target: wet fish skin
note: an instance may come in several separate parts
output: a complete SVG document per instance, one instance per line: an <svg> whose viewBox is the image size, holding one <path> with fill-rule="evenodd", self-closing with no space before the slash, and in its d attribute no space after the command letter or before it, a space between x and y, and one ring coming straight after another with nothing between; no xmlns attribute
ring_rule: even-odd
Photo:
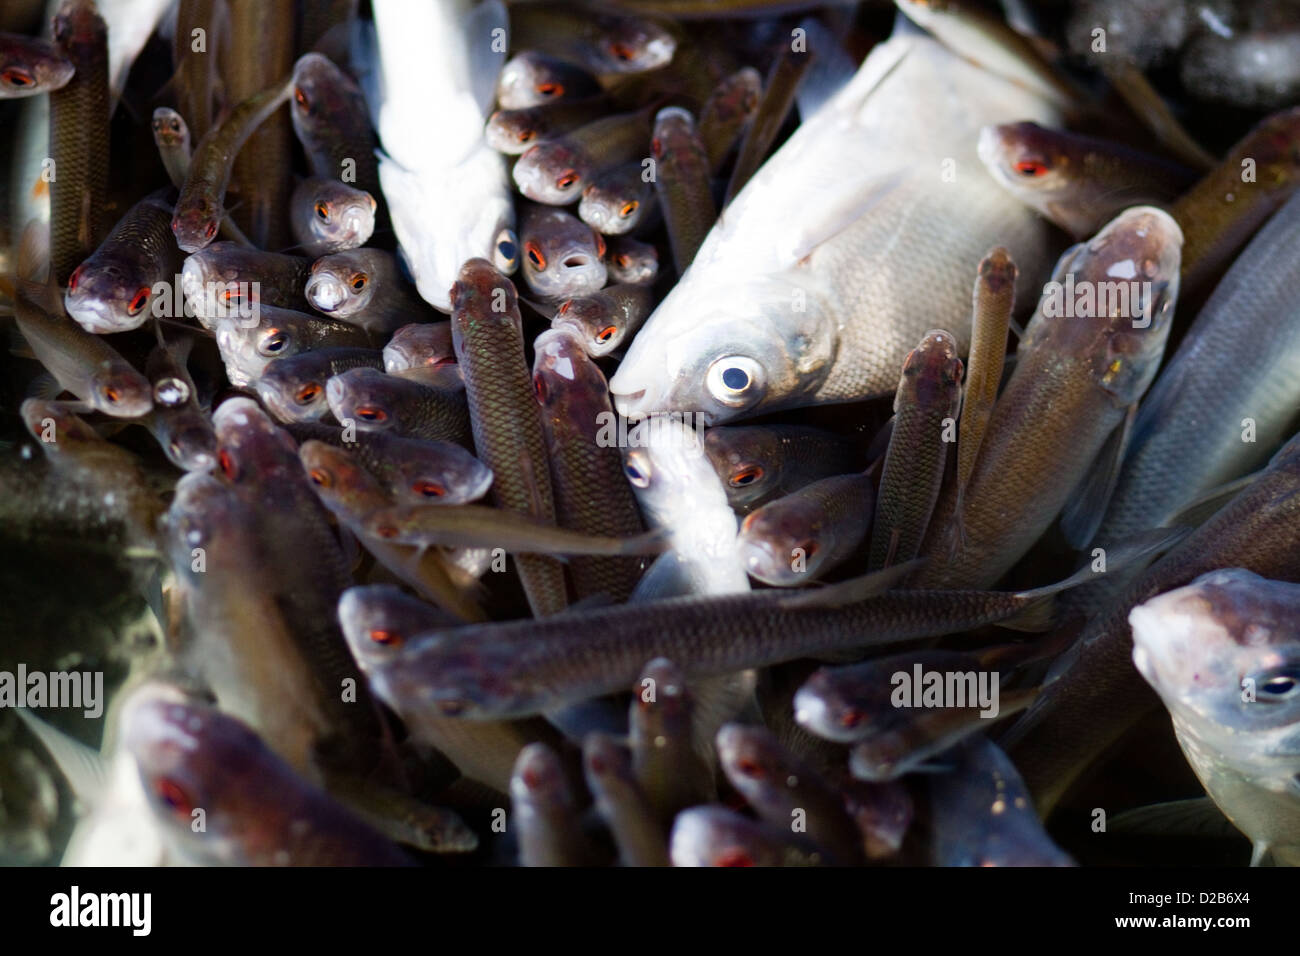
<svg viewBox="0 0 1300 956"><path fill-rule="evenodd" d="M651 153L656 161L655 188L668 230L675 264L679 275L685 272L716 219L717 213L712 194L709 159L692 114L679 107L666 107L656 114L652 134Z"/></svg>
<svg viewBox="0 0 1300 956"><path fill-rule="evenodd" d="M294 236L302 250L309 256L318 257L359 247L369 240L374 230L377 203L371 194L336 180L309 178L296 186L291 200L290 221Z"/></svg>
<svg viewBox="0 0 1300 956"><path fill-rule="evenodd" d="M361 431L388 431L407 438L453 442L468 447L471 443L471 429L465 388L431 387L398 375L387 375L372 367L350 369L332 377L325 383L325 397L335 418L342 423L354 422Z"/></svg>
<svg viewBox="0 0 1300 956"><path fill-rule="evenodd" d="M287 866L408 866L414 861L310 782L302 778L239 720L210 707L142 694L133 697L122 717L123 742L137 762L150 804L172 843L194 860L221 865ZM193 827L192 810L202 807L207 827L197 835Z"/></svg>
<svg viewBox="0 0 1300 956"><path fill-rule="evenodd" d="M1065 285L1048 285L1019 345L1017 365L994 407L972 476L964 491L960 532L952 518L956 494L941 495L921 555L940 556L917 574L917 586L988 587L1004 574L1049 527L1115 432L1151 382L1162 357L1178 296L1181 231L1172 218L1154 207L1134 207L1121 214L1091 240L1064 254L1054 273L1053 284L1074 278L1075 288L1094 292L1092 305L1076 297L1086 315L1075 315L1076 307L1058 308ZM1103 294L1129 268L1139 286L1121 285L1141 299L1141 306L1110 301L1111 315L1100 314Z"/></svg>
<svg viewBox="0 0 1300 956"><path fill-rule="evenodd" d="M929 788L932 814L933 863L942 866L1074 866L1074 861L1054 844L1042 826L1016 767L1003 751L981 735L954 748L945 759L955 764L950 772L931 775Z"/></svg>
<svg viewBox="0 0 1300 956"><path fill-rule="evenodd" d="M1133 660L1136 668L1159 695L1169 711L1180 746L1196 774L1221 810L1255 844L1257 860L1269 851L1279 863L1300 864L1300 800L1293 787L1300 756L1296 688L1300 654L1295 624L1300 605L1300 585L1267 579L1240 568L1205 573L1187 585L1136 605L1128 616L1133 634Z"/></svg>
<svg viewBox="0 0 1300 956"><path fill-rule="evenodd" d="M589 295L571 297L561 302L552 318L552 328L570 331L578 338L587 354L593 358L603 357L617 350L639 327L651 310L655 299L652 286L645 284L618 283L610 285Z"/></svg>
<svg viewBox="0 0 1300 956"><path fill-rule="evenodd" d="M1213 516L1142 573L1098 615L1092 619L1073 647L1054 664L1040 697L1001 740L1043 812L1048 812L1090 764L1158 703L1132 664L1128 613L1134 606L1216 569L1239 567L1276 580L1300 580L1300 521L1300 438L1294 437L1272 458L1266 471Z"/></svg>
<svg viewBox="0 0 1300 956"><path fill-rule="evenodd" d="M214 320L216 341L226 367L228 379L233 386L245 387L259 379L270 361L319 349L340 348L367 348L373 344L371 335L357 325L259 303L255 323L241 318L223 318Z"/></svg>
<svg viewBox="0 0 1300 956"><path fill-rule="evenodd" d="M495 474L492 497L499 507L549 525L555 522L555 506L541 420L524 351L521 316L513 284L484 259L472 259L463 264L451 292L453 344L465 381L465 390L476 454ZM563 566L548 557L529 555L516 560L531 609L539 616L560 611L568 602Z"/></svg>
<svg viewBox="0 0 1300 956"><path fill-rule="evenodd" d="M257 324L253 303L308 313L310 309L303 292L312 264L309 258L270 252L244 247L234 242L221 240L210 244L200 251L185 258L180 272L187 313L192 313L205 328L213 330L217 318L231 317Z"/></svg>
<svg viewBox="0 0 1300 956"><path fill-rule="evenodd" d="M668 866L667 835L637 784L633 772L631 758L623 746L608 734L593 732L583 740L583 762L585 781L594 798L596 809L610 829L618 846L620 863L625 866Z"/></svg>
<svg viewBox="0 0 1300 956"><path fill-rule="evenodd" d="M180 115L186 116L196 140L201 138L212 125L219 74L217 49L231 35L227 7L219 0L182 0L178 2L172 49L173 78ZM203 49L195 50L195 31L203 31L197 35L203 37ZM179 188L183 183L173 183Z"/></svg>
<svg viewBox="0 0 1300 956"><path fill-rule="evenodd" d="M766 824L758 823L723 807L710 805L693 807L680 813L674 821L669 840L669 852L673 866L732 867L818 865L823 862L815 850L799 843L792 834L786 834Z"/></svg>
<svg viewBox="0 0 1300 956"><path fill-rule="evenodd" d="M65 0L54 16L53 43L56 52L71 63L75 71L67 83L49 93L49 155L57 174L50 183L50 250L52 279L62 286L77 265L93 252L102 237L102 215L107 203L108 173L110 168L108 47L107 26L91 0Z"/></svg>
<svg viewBox="0 0 1300 956"><path fill-rule="evenodd" d="M940 493L962 394L961 388L964 369L955 338L943 330L931 330L904 361L894 405L895 418L883 466L872 529L868 570L875 570L914 559L919 552Z"/></svg>
<svg viewBox="0 0 1300 956"><path fill-rule="evenodd" d="M102 413L119 418L140 418L152 409L152 392L148 380L131 366L114 348L98 336L86 331L50 303L40 304L28 296L28 290L20 289L15 301L14 311L17 327L37 358L54 377L60 386Z"/></svg>
<svg viewBox="0 0 1300 956"><path fill-rule="evenodd" d="M404 438L392 433L358 430L348 436L343 428L313 422L291 424L287 430L304 444L310 440L323 442L347 452L377 480L394 503L405 504L439 503L449 505L465 504L483 498L492 482L492 472L461 446L447 442Z"/></svg>
<svg viewBox="0 0 1300 956"><path fill-rule="evenodd" d="M618 411L631 419L657 411L698 411L710 425L780 409L877 397L895 388L901 360L930 326L933 314L962 316L969 307L969 268L996 241L1012 250L1026 277L1037 275L1046 247L1043 222L1008 195L979 168L973 145L980 125L1028 116L1049 123L1054 109L1042 100L958 58L924 36L899 36L875 48L854 79L801 126L734 200L701 247L694 268L667 294L638 334L610 384ZM933 156L953 157L960 168L976 170L956 194L931 180ZM939 234L953 246L940 254L931 244L936 231L925 229L926 253L904 251L919 238L919 222L944 222ZM964 348L970 333L963 318L950 329ZM909 305L924 296L932 307L918 314ZM844 147L828 151L827 136ZM769 241L777 233L788 238L776 246Z"/></svg>
<svg viewBox="0 0 1300 956"><path fill-rule="evenodd" d="M518 834L520 863L524 866L575 866L591 863L592 851L581 831L574 798L569 789L562 766L554 751L545 744L531 743L519 752L510 783L513 816Z"/></svg>
<svg viewBox="0 0 1300 956"><path fill-rule="evenodd" d="M615 443L603 439L615 420L603 373L585 353L581 343L570 333L551 329L535 339L533 374L552 474L558 525L592 535L635 536L644 530L634 494L624 474L622 456ZM570 563L571 576L578 599L600 594L618 603L629 598L642 571L640 558L574 558Z"/></svg>
<svg viewBox="0 0 1300 956"><path fill-rule="evenodd" d="M180 113L168 107L159 107L154 111L151 121L151 127L161 160L174 187L178 189L182 188L187 177L192 150L192 141L190 128Z"/></svg>
<svg viewBox="0 0 1300 956"><path fill-rule="evenodd" d="M1133 205L1168 204L1193 183L1193 172L1178 164L1109 141L1057 129L1048 129L1030 121L986 127L980 132L979 155L987 170L1010 192L1072 235L1076 241L1089 237L1123 209Z"/></svg>
<svg viewBox="0 0 1300 956"><path fill-rule="evenodd" d="M434 368L456 364L449 320L430 323L413 323L397 329L384 347L385 371L391 374L427 367Z"/></svg>
<svg viewBox="0 0 1300 956"><path fill-rule="evenodd" d="M579 66L546 55L536 50L525 49L503 65L497 81L496 96L501 108L507 110L527 109L563 101L588 99L601 93L601 86L591 74Z"/></svg>
<svg viewBox="0 0 1300 956"><path fill-rule="evenodd" d="M617 16L551 7L544 10L535 7L521 6L511 10L511 42L519 49L536 49L581 65L596 74L640 73L665 66L672 59L677 46L676 39L670 30L651 19Z"/></svg>
<svg viewBox="0 0 1300 956"><path fill-rule="evenodd" d="M646 109L635 112L603 117L554 139L532 146L521 155L515 165L512 176L519 191L530 200L549 205L563 206L579 200L586 187L602 171L640 158L647 150L650 133L650 114Z"/></svg>
<svg viewBox="0 0 1300 956"><path fill-rule="evenodd" d="M91 256L79 265L68 278L65 306L67 313L89 332L104 334L127 331L137 328L150 318L155 293L159 286L168 287L180 270L182 257L171 234L172 205L167 201L170 189L152 194L131 207Z"/></svg>
<svg viewBox="0 0 1300 956"><path fill-rule="evenodd" d="M390 254L377 249L357 248L322 256L313 263L303 293L313 308L331 317L352 322L372 332L388 333L414 319L429 314L428 307L402 277L396 259Z"/></svg>
<svg viewBox="0 0 1300 956"><path fill-rule="evenodd" d="M658 275L658 253L653 245L625 237L616 237L608 243L606 264L608 276L611 284L638 284L653 285Z"/></svg>
<svg viewBox="0 0 1300 956"><path fill-rule="evenodd" d="M347 370L363 367L378 369L382 367L382 355L378 350L355 348L331 348L314 350L270 361L256 382L259 398L279 420L287 422L317 421L330 411L327 398L327 383L335 376Z"/></svg>
<svg viewBox="0 0 1300 956"><path fill-rule="evenodd" d="M376 141L361 90L347 74L322 54L311 52L299 57L293 67L293 103L291 114L294 131L306 154L313 176L338 182L343 180L345 172L353 171L355 187L375 197L381 196L377 160L375 156Z"/></svg>
<svg viewBox="0 0 1300 956"><path fill-rule="evenodd" d="M844 801L836 789L811 768L805 765L783 747L771 732L763 728L730 723L719 729L716 739L720 765L729 780L761 818L776 828L790 827L793 832L806 833L808 839L823 851L828 859L844 865L862 861L862 837L845 809ZM801 819L807 829L793 829Z"/></svg>
<svg viewBox="0 0 1300 956"><path fill-rule="evenodd" d="M410 639L425 629L455 621L448 614L387 584L348 588L339 599L339 621L360 668L365 673L375 694L401 715L411 734L419 741L440 751L466 776L508 794L513 765L522 747L537 740L556 746L559 736L542 720L487 722L469 722L439 717L407 704L418 697L421 689L391 664L398 650Z"/></svg>
<svg viewBox="0 0 1300 956"><path fill-rule="evenodd" d="M74 64L59 53L54 45L42 39L4 32L0 36L0 100L33 96L63 88L71 79L75 70Z"/></svg>
<svg viewBox="0 0 1300 956"><path fill-rule="evenodd" d="M151 384L154 405L149 420L149 427L170 461L184 471L205 471L213 468L217 461L216 437L209 418L199 402L198 391L186 367L186 361L193 341L185 341L169 345L161 340L146 361L145 373Z"/></svg>
<svg viewBox="0 0 1300 956"><path fill-rule="evenodd" d="M876 503L873 480L870 474L862 473L821 479L763 505L747 515L741 526L739 546L748 574L771 586L792 587L816 580L848 559L861 547L871 526Z"/></svg>
<svg viewBox="0 0 1300 956"><path fill-rule="evenodd" d="M710 170L715 176L719 173L728 155L756 113L759 105L762 88L762 76L756 69L746 66L722 82L701 109L699 126L700 133L709 161Z"/></svg>
<svg viewBox="0 0 1300 956"><path fill-rule="evenodd" d="M521 261L523 278L532 292L545 298L555 299L592 294L600 290L606 283L606 268L603 260L605 245L603 238L584 222L565 210L531 205L524 213L519 235L524 253Z"/></svg>
<svg viewBox="0 0 1300 956"><path fill-rule="evenodd" d="M208 246L215 238L225 212L224 202L236 158L257 129L287 101L292 89L286 78L240 102L195 145L187 177L175 206L171 227L179 247L187 253L199 252Z"/></svg>
<svg viewBox="0 0 1300 956"><path fill-rule="evenodd" d="M716 794L712 769L692 745L692 717L694 703L683 674L672 662L664 658L656 658L645 664L637 683L633 686L629 717L629 738L635 779L660 821L667 825L679 811L702 800L712 799Z"/></svg>
<svg viewBox="0 0 1300 956"><path fill-rule="evenodd" d="M652 222L650 217L655 207L655 188L645 177L645 167L640 160L613 167L597 175L583 191L578 208L578 216L593 229L603 235L623 235L631 232L643 223Z"/></svg>
<svg viewBox="0 0 1300 956"><path fill-rule="evenodd" d="M597 94L573 99L551 97L538 104L524 107L499 109L490 116L485 131L485 139L491 147L507 155L520 155L535 143L551 139L596 119L608 102L603 96Z"/></svg>
<svg viewBox="0 0 1300 956"><path fill-rule="evenodd" d="M738 513L745 514L778 496L791 493L817 480L851 472L860 466L848 443L834 434L806 426L775 425L771 426L716 426L705 431L704 449L727 488L728 501Z"/></svg>

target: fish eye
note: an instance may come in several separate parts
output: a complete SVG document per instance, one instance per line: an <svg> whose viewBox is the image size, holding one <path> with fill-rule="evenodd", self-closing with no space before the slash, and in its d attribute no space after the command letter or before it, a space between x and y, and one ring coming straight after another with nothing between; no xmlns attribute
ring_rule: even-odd
<svg viewBox="0 0 1300 956"><path fill-rule="evenodd" d="M174 459L179 459L182 455L182 449L179 442L175 440L171 440L168 445L168 449Z"/></svg>
<svg viewBox="0 0 1300 956"><path fill-rule="evenodd" d="M222 472L229 480L233 481L237 479L238 474L236 464L233 458L226 449L222 448L219 452L218 459L218 464Z"/></svg>
<svg viewBox="0 0 1300 956"><path fill-rule="evenodd" d="M170 778L163 777L154 782L154 793L158 800L180 817L188 817L192 810L192 802L183 787Z"/></svg>
<svg viewBox="0 0 1300 956"><path fill-rule="evenodd" d="M414 492L424 497L431 498L443 497L446 493L445 488L435 482L428 480L418 480L412 487Z"/></svg>
<svg viewBox="0 0 1300 956"><path fill-rule="evenodd" d="M535 130L531 129L525 129L520 131L517 137L518 142L522 143L526 143L531 141L535 138L536 134Z"/></svg>
<svg viewBox="0 0 1300 956"><path fill-rule="evenodd" d="M607 344L614 336L618 330L616 326L610 325L598 331L595 337L595 341L600 344Z"/></svg>
<svg viewBox="0 0 1300 956"><path fill-rule="evenodd" d="M514 231L508 228L504 228L498 234L495 246L494 264L498 270L507 275L513 274L518 266L518 240Z"/></svg>
<svg viewBox="0 0 1300 956"><path fill-rule="evenodd" d="M558 189L567 190L579 181L579 175L574 169L567 170L556 179L555 184Z"/></svg>
<svg viewBox="0 0 1300 956"><path fill-rule="evenodd" d="M635 200L630 200L621 207L619 213L620 217L627 218L636 212L639 207L639 201Z"/></svg>
<svg viewBox="0 0 1300 956"><path fill-rule="evenodd" d="M629 62L634 59L635 54L631 47L621 42L616 42L611 44L610 48L610 53L617 59L624 62Z"/></svg>
<svg viewBox="0 0 1300 956"><path fill-rule="evenodd" d="M353 291L359 293L365 289L369 277L364 273L357 273L352 278L350 284Z"/></svg>
<svg viewBox="0 0 1300 956"><path fill-rule="evenodd" d="M33 76L23 69L16 67L10 67L3 72L0 76L6 84L15 88L25 88L34 85L35 81Z"/></svg>
<svg viewBox="0 0 1300 956"><path fill-rule="evenodd" d="M312 382L301 387L297 392L295 396L295 401L300 405L308 404L319 396L321 392L321 387L318 383Z"/></svg>
<svg viewBox="0 0 1300 956"><path fill-rule="evenodd" d="M558 307L556 314L561 315L567 314L570 309L572 304L572 300L566 300Z"/></svg>
<svg viewBox="0 0 1300 956"><path fill-rule="evenodd" d="M751 403L761 396L761 367L753 360L745 356L726 356L717 360L710 366L706 378L706 386L713 397L721 403L734 407L740 407Z"/></svg>
<svg viewBox="0 0 1300 956"><path fill-rule="evenodd" d="M650 475L651 471L648 463L642 465L640 455L634 456L630 455L624 469L625 474L632 485L639 488L647 488L650 484Z"/></svg>
<svg viewBox="0 0 1300 956"><path fill-rule="evenodd" d="M368 636L373 643L385 646L399 646L402 642L401 635L397 632L385 629L375 628L370 630Z"/></svg>
<svg viewBox="0 0 1300 956"><path fill-rule="evenodd" d="M329 222L329 207L327 203L323 201L318 201L315 205L314 210L317 217L321 222Z"/></svg>
<svg viewBox="0 0 1300 956"><path fill-rule="evenodd" d="M657 137L652 138L651 147L652 155L657 159L662 158L663 154L663 148L661 139Z"/></svg>
<svg viewBox="0 0 1300 956"><path fill-rule="evenodd" d="M77 267L68 279L68 289L70 292L75 291L83 270L84 264Z"/></svg>
<svg viewBox="0 0 1300 956"><path fill-rule="evenodd" d="M714 867L727 868L754 867L753 857L741 847L730 847L715 855L713 863Z"/></svg>
<svg viewBox="0 0 1300 956"><path fill-rule="evenodd" d="M263 338L258 351L265 354L276 354L283 350L288 340L288 336L281 330L275 329L269 331Z"/></svg>
<svg viewBox="0 0 1300 956"><path fill-rule="evenodd" d="M861 724L865 718L865 714L860 709L849 707L840 716L839 723L844 727L850 729L854 728Z"/></svg>
<svg viewBox="0 0 1300 956"><path fill-rule="evenodd" d="M1269 671L1254 678L1258 692L1257 699L1262 701L1277 702L1290 699L1300 695L1300 669L1288 667Z"/></svg>
<svg viewBox="0 0 1300 956"><path fill-rule="evenodd" d="M329 472L321 468L314 468L309 470L308 475L310 481L315 485L319 487L329 489L333 484L333 480Z"/></svg>
<svg viewBox="0 0 1300 956"><path fill-rule="evenodd" d="M1046 164L1037 160L1021 160L1014 164L1015 171L1025 178L1037 178L1043 176L1048 172L1048 168Z"/></svg>
<svg viewBox="0 0 1300 956"><path fill-rule="evenodd" d="M545 257L537 243L529 240L525 245L525 250L527 257L536 269L545 271L547 263Z"/></svg>
<svg viewBox="0 0 1300 956"><path fill-rule="evenodd" d="M765 776L762 766L750 758L740 758L736 764L736 769L742 774L748 777L755 778L761 778Z"/></svg>
<svg viewBox="0 0 1300 956"><path fill-rule="evenodd" d="M389 525L381 525L374 530L377 536L388 539L395 538L399 535L399 530L395 526Z"/></svg>
<svg viewBox="0 0 1300 956"><path fill-rule="evenodd" d="M382 422L387 420L388 416L386 412L380 408L372 406L361 406L355 409L355 414L362 419L368 422Z"/></svg>
<svg viewBox="0 0 1300 956"><path fill-rule="evenodd" d="M114 404L118 403L121 398L121 393L115 386L105 386L102 390L102 395L109 403Z"/></svg>
<svg viewBox="0 0 1300 956"><path fill-rule="evenodd" d="M205 237L210 239L216 234L218 226L215 221L209 223L205 230Z"/></svg>
<svg viewBox="0 0 1300 956"><path fill-rule="evenodd" d="M294 97L295 101L300 108L305 111L310 109L309 99L303 90L300 86L295 86L294 93Z"/></svg>
<svg viewBox="0 0 1300 956"><path fill-rule="evenodd" d="M631 264L631 259L629 255L625 254L621 254L615 258L616 264L621 268L628 268Z"/></svg>
<svg viewBox="0 0 1300 956"><path fill-rule="evenodd" d="M745 487L762 478L764 474L764 469L759 465L747 465L737 471L732 473L728 480L729 484L733 487Z"/></svg>
<svg viewBox="0 0 1300 956"><path fill-rule="evenodd" d="M535 90L539 95L547 97L558 97L563 96L565 89L563 84L555 82L543 82L535 85Z"/></svg>
<svg viewBox="0 0 1300 956"><path fill-rule="evenodd" d="M172 132L180 132L181 128L180 120L176 119L172 119L170 125Z"/></svg>
<svg viewBox="0 0 1300 956"><path fill-rule="evenodd" d="M463 714L467 708L467 704L463 701L455 699L437 701L437 705L440 711L444 716L453 717Z"/></svg>
<svg viewBox="0 0 1300 956"><path fill-rule="evenodd" d="M150 287L146 286L140 288L128 304L127 310L130 315L134 316L140 313L144 308L148 301L149 295L151 291Z"/></svg>
<svg viewBox="0 0 1300 956"><path fill-rule="evenodd" d="M540 373L533 376L533 381L535 394L539 403L545 404L548 397L548 391L544 377Z"/></svg>

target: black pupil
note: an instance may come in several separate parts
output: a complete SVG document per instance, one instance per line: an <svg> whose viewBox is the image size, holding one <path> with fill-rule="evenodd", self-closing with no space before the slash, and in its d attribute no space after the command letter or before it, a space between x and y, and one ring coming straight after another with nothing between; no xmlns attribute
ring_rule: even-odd
<svg viewBox="0 0 1300 956"><path fill-rule="evenodd" d="M633 466L629 465L624 469L629 478L636 480L642 480L643 476L639 470Z"/></svg>
<svg viewBox="0 0 1300 956"><path fill-rule="evenodd" d="M742 486L747 485L755 479L756 475L753 471L746 471L736 477L734 484Z"/></svg>
<svg viewBox="0 0 1300 956"><path fill-rule="evenodd" d="M270 351L279 351L282 347L284 343L284 338L276 337L268 340L265 347Z"/></svg>
<svg viewBox="0 0 1300 956"><path fill-rule="evenodd" d="M1296 680L1291 677L1283 677L1274 677L1264 684L1264 688L1268 693L1280 695L1290 692L1296 686Z"/></svg>
<svg viewBox="0 0 1300 956"><path fill-rule="evenodd" d="M745 371L737 367L731 367L724 370L722 376L722 380L725 386L734 391L738 391L744 389L749 383L749 376Z"/></svg>
<svg viewBox="0 0 1300 956"><path fill-rule="evenodd" d="M498 250L504 260L513 261L517 254L516 246L511 241L503 241L498 245Z"/></svg>

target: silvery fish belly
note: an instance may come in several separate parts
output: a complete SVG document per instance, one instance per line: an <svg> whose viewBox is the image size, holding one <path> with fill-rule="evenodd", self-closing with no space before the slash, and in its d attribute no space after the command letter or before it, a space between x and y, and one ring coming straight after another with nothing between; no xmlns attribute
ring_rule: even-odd
<svg viewBox="0 0 1300 956"><path fill-rule="evenodd" d="M957 335L963 355L969 342L971 283L980 258L994 245L1005 245L1021 269L1021 301L1027 300L1051 257L1047 223L1008 197L984 170L975 151L981 125L1030 118L1052 123L1057 111L1041 98L956 56L926 36L899 36L876 48L853 79L795 132L723 212L686 274L642 327L610 385L620 414L634 418L658 411L695 411L713 423L783 408L850 401L893 393L904 357L928 329L941 326Z"/></svg>
<svg viewBox="0 0 1300 956"><path fill-rule="evenodd" d="M402 254L421 296L436 308L450 312L449 294L461 263L482 256L504 266L493 254L503 231L512 234L514 216L504 158L487 144L482 132L505 49L494 50L493 29L505 29L505 10L497 1L475 6L462 2L408 4L401 0L375 0L375 47L367 49L364 39L359 43L361 60L369 70L362 83L382 145L378 172Z"/></svg>

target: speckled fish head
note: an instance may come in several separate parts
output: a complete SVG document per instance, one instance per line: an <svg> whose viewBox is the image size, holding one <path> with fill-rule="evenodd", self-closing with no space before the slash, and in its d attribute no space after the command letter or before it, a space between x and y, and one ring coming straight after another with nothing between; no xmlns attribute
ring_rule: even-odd
<svg viewBox="0 0 1300 956"><path fill-rule="evenodd" d="M617 409L628 418L638 418L656 412L690 412L702 414L710 425L781 408L806 400L825 379L833 363L838 344L837 331L809 296L779 280L758 280L743 288L731 288L702 296L691 285L689 272L647 320L609 384ZM675 318L671 326L653 324L661 309Z"/></svg>
<svg viewBox="0 0 1300 956"><path fill-rule="evenodd" d="M374 229L376 205L375 199L367 192L336 180L313 178L305 181L296 188L291 203L291 216L294 233L307 254L319 256L362 246L370 237Z"/></svg>
<svg viewBox="0 0 1300 956"><path fill-rule="evenodd" d="M247 386L262 375L268 363L274 359L296 355L308 349L303 338L303 330L291 311L261 306L256 323L226 318L215 322L215 338L232 384L241 387Z"/></svg>
<svg viewBox="0 0 1300 956"><path fill-rule="evenodd" d="M607 235L623 235L637 228L653 205L653 184L643 179L640 163L625 167L619 167L595 178L583 191L578 210L579 217L600 233Z"/></svg>
<svg viewBox="0 0 1300 956"><path fill-rule="evenodd" d="M301 138L309 142L328 131L331 118L341 111L350 110L365 115L365 105L359 88L344 72L324 55L312 52L299 57L294 66L291 114L293 123Z"/></svg>
<svg viewBox="0 0 1300 956"><path fill-rule="evenodd" d="M325 385L332 374L328 357L322 358L319 352L310 351L291 356L274 359L268 363L256 383L259 398L278 420L289 422L317 421L329 412Z"/></svg>
<svg viewBox="0 0 1300 956"><path fill-rule="evenodd" d="M598 292L592 295L575 297L564 300L558 307L552 319L552 329L565 330L577 337L588 355L595 357L608 355L621 346L627 337L627 324L625 312L612 297Z"/></svg>
<svg viewBox="0 0 1300 956"><path fill-rule="evenodd" d="M302 444L298 451L307 479L328 509L337 514L358 515L366 511L386 506L391 503L376 479L343 450L319 441L310 440Z"/></svg>
<svg viewBox="0 0 1300 956"><path fill-rule="evenodd" d="M461 354L466 333L486 324L508 324L522 330L522 320L519 310L517 293L513 283L490 262L482 258L473 258L465 262L459 270L457 279L450 291L452 334L457 356Z"/></svg>
<svg viewBox="0 0 1300 956"><path fill-rule="evenodd" d="M593 173L589 156L563 139L536 144L526 150L515 164L513 178L521 193L535 202L558 206L568 205L579 200Z"/></svg>
<svg viewBox="0 0 1300 956"><path fill-rule="evenodd" d="M394 442L388 464L396 475L392 490L395 503L459 505L479 500L486 494L494 478L490 468L463 448L450 442L399 439Z"/></svg>
<svg viewBox="0 0 1300 956"><path fill-rule="evenodd" d="M390 374L414 368L434 368L456 364L457 360L452 341L450 322L435 322L410 324L397 329L383 350L385 369Z"/></svg>
<svg viewBox="0 0 1300 956"><path fill-rule="evenodd" d="M188 146L190 139L190 133L187 125L179 113L169 107L160 107L154 110L151 121L151 126L156 144L163 148L178 148Z"/></svg>
<svg viewBox="0 0 1300 956"><path fill-rule="evenodd" d="M1166 212L1149 205L1126 209L1091 239L1065 252L1044 291L1039 306L1019 347L1020 353L1048 342L1053 350L1090 361L1097 385L1112 395L1117 405L1129 405L1143 394L1158 369L1168 336L1178 294L1183 232Z"/></svg>
<svg viewBox="0 0 1300 956"><path fill-rule="evenodd" d="M835 551L835 527L824 521L824 513L813 500L803 498L780 498L747 515L741 525L739 546L746 571L758 580L778 586L787 586L802 583L816 576L827 555ZM798 563L802 570L795 570L796 556L800 559Z"/></svg>
<svg viewBox="0 0 1300 956"><path fill-rule="evenodd" d="M408 383L375 369L355 368L329 378L325 386L325 399L332 414L339 422L354 421L361 428L367 430L401 430L399 403L400 390Z"/></svg>
<svg viewBox="0 0 1300 956"><path fill-rule="evenodd" d="M218 463L221 474L232 484L253 488L264 483L300 478L301 473L296 444L289 434L277 426L254 400L242 396L226 400L213 413L213 422L218 444Z"/></svg>
<svg viewBox="0 0 1300 956"><path fill-rule="evenodd" d="M566 211L557 209L533 209L525 214L521 235L523 246L522 266L524 279L533 292L546 298L557 298L595 293L606 284L606 269L603 259L605 244L603 238L585 223Z"/></svg>
<svg viewBox="0 0 1300 956"><path fill-rule="evenodd" d="M907 354L904 360L899 392L913 397L916 403L927 408L950 406L958 400L965 366L959 356L957 340L949 333L942 330L933 330L926 333L917 347ZM898 412L898 400L896 396L894 411Z"/></svg>
<svg viewBox="0 0 1300 956"><path fill-rule="evenodd" d="M161 523L164 544L175 568L196 570L194 560L198 548L210 559L224 551L223 544L244 525L245 513L232 487L212 473L198 471L186 473L177 483L174 497Z"/></svg>
<svg viewBox="0 0 1300 956"><path fill-rule="evenodd" d="M28 37L0 36L0 99L25 97L62 88L70 81L75 71L74 64L63 57L46 41Z"/></svg>
<svg viewBox="0 0 1300 956"><path fill-rule="evenodd" d="M152 285L140 278L147 266L129 253L115 255L110 261L98 256L84 262L69 276L65 304L68 314L89 332L104 334L130 330L139 327L147 318L154 291Z"/></svg>
<svg viewBox="0 0 1300 956"><path fill-rule="evenodd" d="M323 313L335 316L351 316L365 309L373 297L375 279L367 250L357 249L330 254L319 259L312 265L304 294L310 304Z"/></svg>
<svg viewBox="0 0 1300 956"><path fill-rule="evenodd" d="M573 332L563 329L551 329L539 335L534 344L535 358L533 368L535 392L546 414L556 416L566 416L570 414L588 414L594 416L603 408L607 407L608 397L604 375L585 351L582 341Z"/></svg>
<svg viewBox="0 0 1300 956"><path fill-rule="evenodd" d="M1207 573L1188 585L1150 599L1129 612L1134 641L1133 660L1140 673L1155 688L1175 717L1189 722L1203 739L1226 752L1242 754L1249 747L1258 755L1300 757L1300 585L1270 580L1240 568Z"/></svg>

